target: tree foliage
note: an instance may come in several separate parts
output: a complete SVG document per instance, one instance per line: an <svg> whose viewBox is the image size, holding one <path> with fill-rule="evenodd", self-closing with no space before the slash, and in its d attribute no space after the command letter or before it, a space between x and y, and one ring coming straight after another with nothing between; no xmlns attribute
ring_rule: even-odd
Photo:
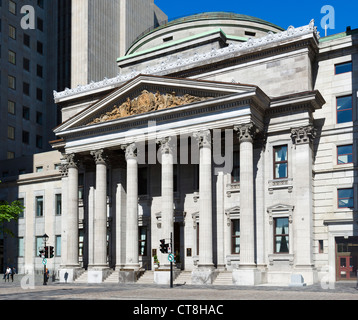
<svg viewBox="0 0 358 320"><path fill-rule="evenodd" d="M0 223L2 226L5 222L9 222L13 220L17 221L21 213L23 212L24 208L21 202L19 201L15 201L10 204L6 201L0 201Z"/></svg>

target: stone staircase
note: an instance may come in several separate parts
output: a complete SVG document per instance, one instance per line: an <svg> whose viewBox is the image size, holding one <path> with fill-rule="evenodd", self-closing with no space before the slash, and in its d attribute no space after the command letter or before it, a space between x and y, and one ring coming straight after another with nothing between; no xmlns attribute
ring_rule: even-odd
<svg viewBox="0 0 358 320"><path fill-rule="evenodd" d="M213 283L213 285L233 285L232 276L232 272L222 271L223 272L219 272L216 278Z"/></svg>
<svg viewBox="0 0 358 320"><path fill-rule="evenodd" d="M154 282L154 271L148 270L146 271L145 271L143 275L140 277L136 283L139 284L153 284Z"/></svg>
<svg viewBox="0 0 358 320"><path fill-rule="evenodd" d="M87 284L88 282L88 272L87 270L85 271L76 279L75 279L74 283L83 283Z"/></svg>
<svg viewBox="0 0 358 320"><path fill-rule="evenodd" d="M114 284L119 283L119 272L118 270L114 270L103 282L104 283Z"/></svg>
<svg viewBox="0 0 358 320"><path fill-rule="evenodd" d="M181 271L177 278L175 279L174 284L175 285L191 285L191 271Z"/></svg>

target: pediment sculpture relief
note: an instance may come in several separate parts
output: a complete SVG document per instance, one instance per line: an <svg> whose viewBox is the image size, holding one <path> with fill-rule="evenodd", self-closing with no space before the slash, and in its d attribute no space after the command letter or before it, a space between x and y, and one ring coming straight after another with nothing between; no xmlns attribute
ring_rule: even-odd
<svg viewBox="0 0 358 320"><path fill-rule="evenodd" d="M127 98L127 100L119 106L115 105L113 108L113 110L106 113L95 119L87 125L90 125L104 122L127 117L129 116L141 114L153 111L159 110L190 104L196 102L204 101L212 98L210 97L198 97L187 94L180 96L176 96L176 93L174 92L167 94L160 94L158 91L154 94L144 89L141 94L136 98L133 99Z"/></svg>

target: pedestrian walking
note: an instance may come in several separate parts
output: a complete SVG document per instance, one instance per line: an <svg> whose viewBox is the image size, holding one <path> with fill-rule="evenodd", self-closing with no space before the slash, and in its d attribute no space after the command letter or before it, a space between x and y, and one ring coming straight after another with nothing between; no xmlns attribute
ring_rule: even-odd
<svg viewBox="0 0 358 320"><path fill-rule="evenodd" d="M11 277L12 283L14 280L14 274L16 274L16 270L14 266L11 270Z"/></svg>
<svg viewBox="0 0 358 320"><path fill-rule="evenodd" d="M9 267L7 267L3 278L5 281L5 283L7 278L8 281L9 283L9 278L11 274L11 268Z"/></svg>

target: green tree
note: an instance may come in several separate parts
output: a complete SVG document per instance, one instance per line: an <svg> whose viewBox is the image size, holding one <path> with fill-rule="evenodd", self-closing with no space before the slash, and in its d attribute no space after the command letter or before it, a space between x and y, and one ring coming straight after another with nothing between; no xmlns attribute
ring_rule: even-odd
<svg viewBox="0 0 358 320"><path fill-rule="evenodd" d="M16 200L18 201L15 201L10 204L6 201L0 201L0 232L2 231L3 232L11 235L12 234L11 230L5 227L5 224L8 223L12 221L18 221L19 216L23 213L24 209L25 209L20 201Z"/></svg>

